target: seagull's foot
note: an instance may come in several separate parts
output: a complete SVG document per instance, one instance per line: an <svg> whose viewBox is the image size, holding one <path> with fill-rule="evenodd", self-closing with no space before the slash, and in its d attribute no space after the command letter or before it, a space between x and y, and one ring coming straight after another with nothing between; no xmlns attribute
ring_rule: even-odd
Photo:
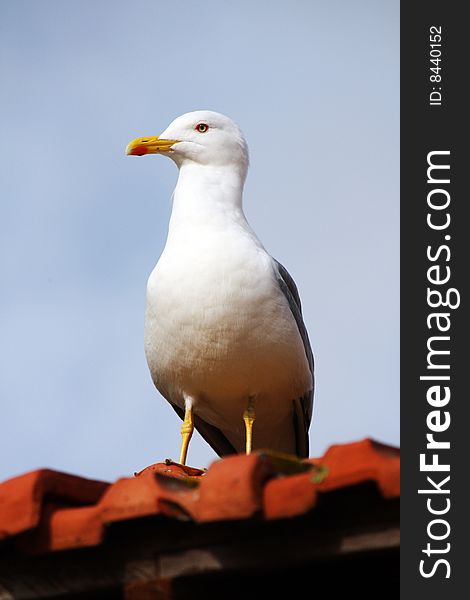
<svg viewBox="0 0 470 600"><path fill-rule="evenodd" d="M252 446L253 426L255 420L254 397L249 397L247 407L243 414L243 419L245 423L246 435L246 455L250 454L252 450Z"/></svg>
<svg viewBox="0 0 470 600"><path fill-rule="evenodd" d="M182 442L180 456L180 464L185 465L187 456L188 446L194 430L194 424L193 419L192 406L188 406L185 411L185 415L183 423L181 428Z"/></svg>

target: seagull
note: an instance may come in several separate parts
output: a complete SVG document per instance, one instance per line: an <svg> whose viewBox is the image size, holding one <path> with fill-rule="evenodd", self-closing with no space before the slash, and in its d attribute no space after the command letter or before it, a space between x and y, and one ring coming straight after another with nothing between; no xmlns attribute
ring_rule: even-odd
<svg viewBox="0 0 470 600"><path fill-rule="evenodd" d="M190 112L176 118L161 135L137 138L127 145L126 155L165 154L175 162L179 170L165 248L148 280L145 325L145 354L154 385L182 419L180 463L185 465L189 443L195 427L219 456L265 449L307 457L309 450L308 432L313 411L314 363L296 284L284 266L268 253L246 219L242 206L243 190L249 164L248 147L240 128L228 117L212 110Z"/></svg>

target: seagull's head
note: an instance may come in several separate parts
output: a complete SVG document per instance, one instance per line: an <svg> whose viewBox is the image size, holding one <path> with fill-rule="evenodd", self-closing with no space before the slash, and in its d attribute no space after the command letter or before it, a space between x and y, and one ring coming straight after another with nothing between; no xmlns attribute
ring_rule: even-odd
<svg viewBox="0 0 470 600"><path fill-rule="evenodd" d="M187 113L178 117L158 136L151 136L138 138L129 143L126 149L126 155L166 154L180 167L188 163L213 166L234 166L245 175L248 167L248 148L242 132L235 122L226 116L213 111L204 110Z"/></svg>

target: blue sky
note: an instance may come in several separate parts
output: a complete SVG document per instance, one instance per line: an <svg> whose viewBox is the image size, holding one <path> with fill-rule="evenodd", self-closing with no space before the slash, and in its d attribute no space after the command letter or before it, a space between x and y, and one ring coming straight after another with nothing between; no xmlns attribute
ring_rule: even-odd
<svg viewBox="0 0 470 600"><path fill-rule="evenodd" d="M314 418L310 433L312 456L321 454L331 444L371 436L387 443L399 444L399 1L264 1L256 2L83 0L79 2L17 0L0 4L1 199L0 206L0 480L42 466L108 480L128 474L167 457L178 458L181 422L151 384L143 351L143 323L146 281L164 245L177 171L172 162L162 157L126 158L123 149L132 138L162 132L173 118L187 111L207 108L228 114L239 123L248 141L252 161L245 192L245 213L267 249L290 270L298 285L315 357L317 386ZM190 445L189 464L206 467L216 456L197 436Z"/></svg>

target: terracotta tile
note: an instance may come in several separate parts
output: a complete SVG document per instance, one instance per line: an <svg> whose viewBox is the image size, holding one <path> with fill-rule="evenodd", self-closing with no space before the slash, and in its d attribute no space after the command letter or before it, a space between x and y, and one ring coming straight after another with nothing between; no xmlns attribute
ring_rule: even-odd
<svg viewBox="0 0 470 600"><path fill-rule="evenodd" d="M37 528L25 536L20 536L15 545L28 554L35 554L66 549L93 546L100 544L103 538L103 524L96 506L73 508L65 508L47 504L44 508L41 520Z"/></svg>
<svg viewBox="0 0 470 600"><path fill-rule="evenodd" d="M197 520L202 521L209 521L235 519L245 519L253 516L262 508L263 487L268 478L273 474L269 461L262 455L255 453L248 456L244 455L237 455L229 456L213 463L205 476L201 480L199 487L199 502L197 508Z"/></svg>
<svg viewBox="0 0 470 600"><path fill-rule="evenodd" d="M178 478L192 478L197 479L205 474L207 470L187 466L168 460L163 463L157 463L149 466L134 475L137 477L149 475L161 474Z"/></svg>
<svg viewBox="0 0 470 600"><path fill-rule="evenodd" d="M103 521L108 522L123 520L150 515L158 512L158 490L155 483L154 478L141 477L143 478L126 478L120 479L109 488L101 500L99 506Z"/></svg>
<svg viewBox="0 0 470 600"><path fill-rule="evenodd" d="M192 514L195 501L194 491L193 487L172 477L161 475L152 475L118 480L105 494L99 504L103 522L110 522L124 520L156 514L161 514L171 517L187 518Z"/></svg>
<svg viewBox="0 0 470 600"><path fill-rule="evenodd" d="M206 521L249 519L255 517L270 519L286 518L302 514L314 508L318 493L337 489L370 480L375 481L384 497L399 497L399 450L366 438L356 443L331 446L322 458L303 460L266 451L255 452L249 456L241 455L227 457L213 463L207 472L168 461L149 466L134 477L120 479L112 485L45 469L32 472L0 484L0 539L15 536L19 549L25 552L40 552L97 545L102 542L106 524L157 514L172 518ZM303 472L312 465L319 465L324 470Z"/></svg>
<svg viewBox="0 0 470 600"><path fill-rule="evenodd" d="M376 481L384 497L396 497L400 495L400 458L398 449L375 442L370 439L365 439L358 442L331 446L322 458L309 460L310 462L319 463L327 467L328 471L327 477L318 485L318 489L324 491L332 489L336 489L368 480Z"/></svg>
<svg viewBox="0 0 470 600"><path fill-rule="evenodd" d="M170 580L160 578L153 581L132 581L125 584L123 591L123 596L124 600L168 600L174 597L173 590L173 585L171 580Z"/></svg>
<svg viewBox="0 0 470 600"><path fill-rule="evenodd" d="M263 507L264 516L268 519L287 518L303 514L312 509L316 503L318 493L316 485L312 481L312 473L305 473L303 474L273 479L267 483L264 490Z"/></svg>
<svg viewBox="0 0 470 600"><path fill-rule="evenodd" d="M64 504L80 505L95 504L110 484L79 477L46 469L42 469L19 476L0 484L0 539L23 532L36 527L39 521L44 502L49 498L60 499Z"/></svg>

